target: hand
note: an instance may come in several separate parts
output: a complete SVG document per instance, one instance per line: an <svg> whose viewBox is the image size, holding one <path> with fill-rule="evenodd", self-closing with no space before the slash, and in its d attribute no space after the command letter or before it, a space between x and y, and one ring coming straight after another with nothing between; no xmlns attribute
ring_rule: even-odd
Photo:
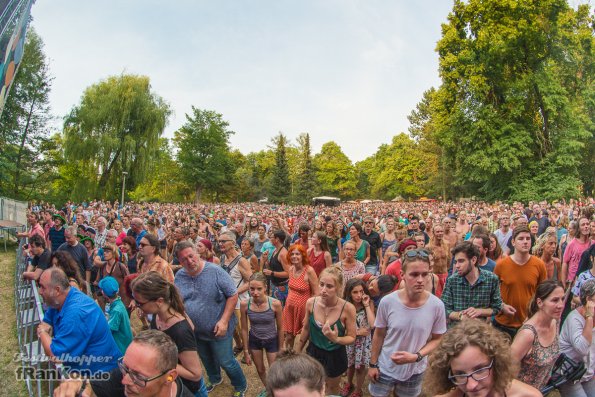
<svg viewBox="0 0 595 397"><path fill-rule="evenodd" d="M60 385L54 390L53 397L75 397L82 386L82 380L78 379L69 379L62 381Z"/></svg>
<svg viewBox="0 0 595 397"><path fill-rule="evenodd" d="M461 312L462 313L462 317L472 318L476 318L480 316L480 312L479 309L478 309L471 307L467 309L466 309Z"/></svg>
<svg viewBox="0 0 595 397"><path fill-rule="evenodd" d="M263 269L263 274L266 276L272 276L273 271L269 269Z"/></svg>
<svg viewBox="0 0 595 397"><path fill-rule="evenodd" d="M502 309L501 310L503 314L510 316L512 316L516 314L516 309L513 307L509 305L503 303L502 305Z"/></svg>
<svg viewBox="0 0 595 397"><path fill-rule="evenodd" d="M379 370L376 368L369 368L368 371L368 376L370 380L372 383L376 383L378 381L379 375Z"/></svg>
<svg viewBox="0 0 595 397"><path fill-rule="evenodd" d="M357 329L356 334L356 336L366 336L370 335L370 328L368 327L365 327Z"/></svg>
<svg viewBox="0 0 595 397"><path fill-rule="evenodd" d="M391 356L391 360L396 364L399 365L412 363L416 362L416 361L418 357L417 355L412 353L401 351L396 351L398 352L394 352Z"/></svg>
<svg viewBox="0 0 595 397"><path fill-rule="evenodd" d="M50 333L51 327L49 324L43 322L39 324L37 328L37 333L38 339L42 333Z"/></svg>
<svg viewBox="0 0 595 397"><path fill-rule="evenodd" d="M225 321L221 320L217 322L214 328L215 337L222 337L226 335L228 327L228 325Z"/></svg>
<svg viewBox="0 0 595 397"><path fill-rule="evenodd" d="M589 316L593 317L595 310L595 302L591 301L588 301L585 307L585 316Z"/></svg>
<svg viewBox="0 0 595 397"><path fill-rule="evenodd" d="M338 336L338 329L333 325L332 327L329 323L328 320L327 320L322 328L323 333L331 342L336 343L337 338Z"/></svg>
<svg viewBox="0 0 595 397"><path fill-rule="evenodd" d="M363 294L362 299L362 304L365 306L369 305L370 301L370 297L366 294Z"/></svg>

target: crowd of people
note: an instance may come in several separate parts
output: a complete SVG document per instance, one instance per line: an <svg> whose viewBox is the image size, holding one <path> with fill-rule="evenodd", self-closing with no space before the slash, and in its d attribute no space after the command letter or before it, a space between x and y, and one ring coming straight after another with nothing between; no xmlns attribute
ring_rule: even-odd
<svg viewBox="0 0 595 397"><path fill-rule="evenodd" d="M28 269L22 276L37 282L47 309L37 334L47 355L74 374L55 391L59 397L92 392L99 396L130 395L184 395L206 396L223 382L222 370L227 374L236 396L244 396L248 387L242 364L255 366L262 385L259 396L335 395L361 397L367 380L369 395L412 397L422 395L475 396L540 396L560 359L585 365L585 373L559 386L566 396L595 396L595 342L592 337L595 300L595 201L512 203L460 202L348 203L333 207L252 204L179 204L91 202L59 208L43 203L32 204L28 215L29 229L18 237L27 238ZM98 372L111 372L109 382L92 377ZM139 321L139 329L132 330L131 322Z"/></svg>

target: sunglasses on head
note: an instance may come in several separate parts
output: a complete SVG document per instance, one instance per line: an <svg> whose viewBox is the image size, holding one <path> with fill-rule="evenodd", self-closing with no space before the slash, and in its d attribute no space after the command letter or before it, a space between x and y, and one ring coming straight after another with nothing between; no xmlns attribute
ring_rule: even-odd
<svg viewBox="0 0 595 397"><path fill-rule="evenodd" d="M429 254L426 250L422 249L415 249L405 252L404 254L406 258L410 258L410 259L418 257L423 258L429 258Z"/></svg>

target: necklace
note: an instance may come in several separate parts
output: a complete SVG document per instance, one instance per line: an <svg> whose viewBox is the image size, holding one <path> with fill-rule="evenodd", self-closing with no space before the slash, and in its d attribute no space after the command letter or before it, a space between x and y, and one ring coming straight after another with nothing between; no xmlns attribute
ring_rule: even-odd
<svg viewBox="0 0 595 397"><path fill-rule="evenodd" d="M326 304L323 306L324 320L323 324L324 323L327 321L329 313L331 312L333 308L337 305L339 298L336 298L336 299L333 305L326 305Z"/></svg>

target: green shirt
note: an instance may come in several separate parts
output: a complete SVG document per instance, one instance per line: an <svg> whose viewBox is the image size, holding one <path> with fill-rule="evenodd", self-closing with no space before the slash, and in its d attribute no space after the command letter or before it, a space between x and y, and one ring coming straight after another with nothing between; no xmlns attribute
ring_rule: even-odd
<svg viewBox="0 0 595 397"><path fill-rule="evenodd" d="M480 269L479 277L474 285L470 285L468 281L465 277L461 277L458 273L453 273L447 280L441 298L445 307L447 320L451 312L458 312L473 307L479 309L485 309L490 308L493 310L492 315L499 313L502 306L502 301L500 293L499 278L491 272ZM453 321L449 320L449 326L453 325Z"/></svg>
<svg viewBox="0 0 595 397"><path fill-rule="evenodd" d="M109 309L106 309L106 313L108 318L108 323L114 339L120 351L124 354L128 346L132 341L133 337L128 313L120 297L111 303Z"/></svg>

